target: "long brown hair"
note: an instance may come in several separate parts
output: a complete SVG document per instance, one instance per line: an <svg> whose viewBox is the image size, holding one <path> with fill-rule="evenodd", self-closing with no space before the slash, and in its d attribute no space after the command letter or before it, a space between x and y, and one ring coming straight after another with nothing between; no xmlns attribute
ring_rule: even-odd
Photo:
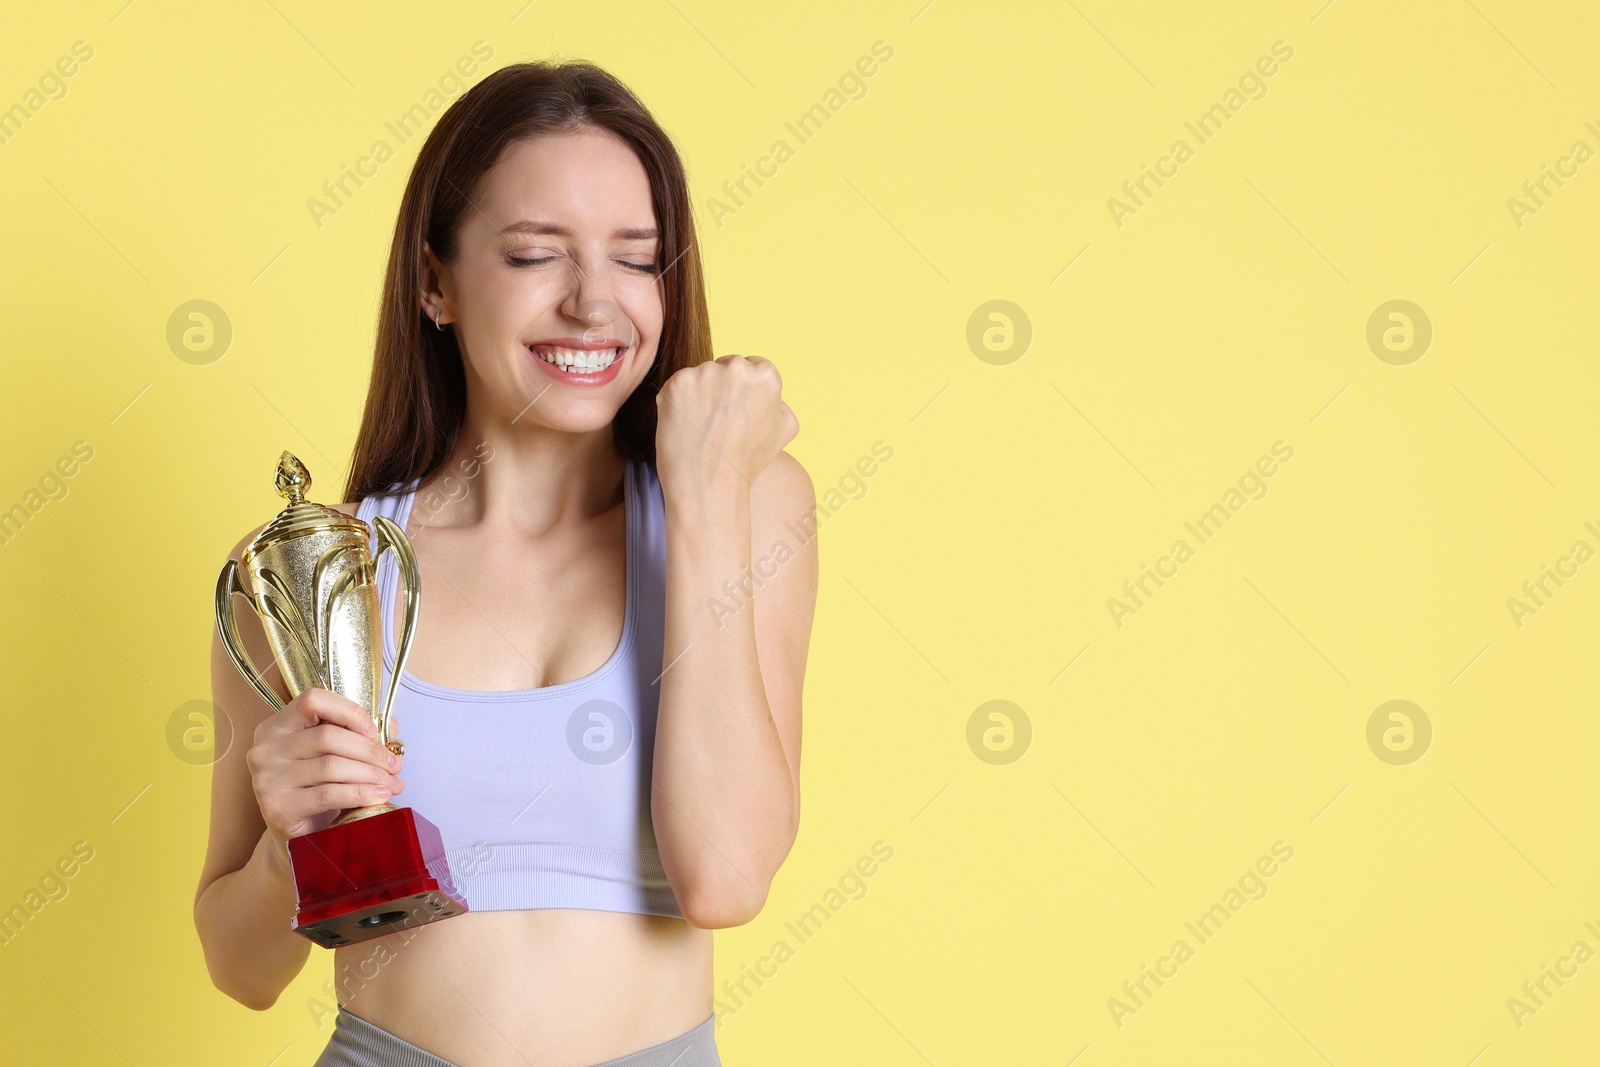
<svg viewBox="0 0 1600 1067"><path fill-rule="evenodd" d="M648 175L660 236L657 267L664 272L664 321L655 361L649 374L621 406L612 424L613 438L623 457L655 460L656 395L673 372L711 359L710 327L684 167L669 137L640 101L618 79L590 62L520 62L492 73L448 108L427 138L411 171L398 216L383 289L371 381L343 498L349 501L428 477L447 464L463 424L467 400L465 374L454 330L437 330L418 302L426 241L443 264L455 261L458 228L471 205L470 194L512 143L546 133L596 127L616 134L634 150Z"/></svg>

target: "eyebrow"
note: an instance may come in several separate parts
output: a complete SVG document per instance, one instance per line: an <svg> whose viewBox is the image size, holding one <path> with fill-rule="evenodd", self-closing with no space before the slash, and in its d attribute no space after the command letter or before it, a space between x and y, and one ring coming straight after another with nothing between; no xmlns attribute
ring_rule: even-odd
<svg viewBox="0 0 1600 1067"><path fill-rule="evenodd" d="M534 220L522 220L503 227L501 232L517 232L541 235L571 236L573 231L553 223ZM624 228L615 231L612 238L626 240L646 240L660 238L660 231L655 228Z"/></svg>

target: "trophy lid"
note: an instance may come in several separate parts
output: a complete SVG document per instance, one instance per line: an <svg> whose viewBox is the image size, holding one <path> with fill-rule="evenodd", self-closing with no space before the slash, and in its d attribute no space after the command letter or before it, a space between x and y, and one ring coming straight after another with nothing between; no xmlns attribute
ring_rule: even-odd
<svg viewBox="0 0 1600 1067"><path fill-rule="evenodd" d="M275 475L275 490L289 501L289 506L279 512L248 547L243 555L246 560L256 552L269 545L314 532L343 531L359 535L365 544L371 534L365 523L334 508L307 500L305 496L311 484L310 472L295 455L286 450L280 456Z"/></svg>

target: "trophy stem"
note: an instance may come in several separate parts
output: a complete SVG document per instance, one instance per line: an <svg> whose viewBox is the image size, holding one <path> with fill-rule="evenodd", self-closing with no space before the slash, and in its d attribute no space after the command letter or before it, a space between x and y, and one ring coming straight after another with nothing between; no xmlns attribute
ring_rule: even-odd
<svg viewBox="0 0 1600 1067"><path fill-rule="evenodd" d="M396 806L388 803L382 803L350 809L338 816L330 825L339 826L375 815L382 814L386 812L396 810Z"/></svg>

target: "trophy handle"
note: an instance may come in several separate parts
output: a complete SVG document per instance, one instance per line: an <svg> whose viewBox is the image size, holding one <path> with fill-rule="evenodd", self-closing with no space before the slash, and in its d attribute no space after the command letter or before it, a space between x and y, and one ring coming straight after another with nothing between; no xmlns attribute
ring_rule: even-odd
<svg viewBox="0 0 1600 1067"><path fill-rule="evenodd" d="M238 561L229 559L219 575L215 596L215 612L219 633L224 647L237 669L275 710L280 710L285 706L277 693L259 676L245 651L239 633L232 599L234 595L243 596L259 616L260 610L254 597L240 583Z"/></svg>
<svg viewBox="0 0 1600 1067"><path fill-rule="evenodd" d="M374 516L372 522L375 529L378 548L373 557L374 566L385 551L392 551L398 565L405 590L405 611L401 633L396 647L395 661L379 721L379 741L398 755L403 755L403 743L390 737L389 726L392 706L414 635L418 614L420 590L420 575L413 549L400 527L385 516Z"/></svg>

